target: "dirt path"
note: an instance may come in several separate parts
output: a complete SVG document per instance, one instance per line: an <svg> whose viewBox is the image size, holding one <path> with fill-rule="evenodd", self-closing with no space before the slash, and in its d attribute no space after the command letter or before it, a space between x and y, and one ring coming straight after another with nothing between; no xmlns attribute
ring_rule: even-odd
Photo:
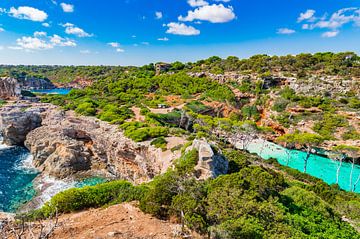
<svg viewBox="0 0 360 239"><path fill-rule="evenodd" d="M136 238L141 239L145 238L158 239L178 238L179 232L181 228L179 225L160 220L143 213L136 207L132 204L128 203L117 205L104 209L94 209L87 211L60 216L60 227L56 229L54 235L50 238L73 239L95 239L116 238L121 239Z"/></svg>

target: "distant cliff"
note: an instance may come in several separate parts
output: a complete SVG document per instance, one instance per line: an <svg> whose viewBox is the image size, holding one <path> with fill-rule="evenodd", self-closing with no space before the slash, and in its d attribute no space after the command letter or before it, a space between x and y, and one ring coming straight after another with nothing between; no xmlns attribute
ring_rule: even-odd
<svg viewBox="0 0 360 239"><path fill-rule="evenodd" d="M28 77L20 77L22 78L17 78L17 82L18 81L21 88L21 89L26 90L46 89L53 89L57 87L47 78Z"/></svg>
<svg viewBox="0 0 360 239"><path fill-rule="evenodd" d="M3 77L1 78L0 79L0 99L4 99L5 100L18 98L21 94L21 89L20 85L18 81L12 78Z"/></svg>
<svg viewBox="0 0 360 239"><path fill-rule="evenodd" d="M16 99L22 96L21 95L22 90L26 90L47 89L53 89L57 87L51 82L47 79L30 77L18 78L18 79L7 77L0 77L0 99L8 100L11 99Z"/></svg>

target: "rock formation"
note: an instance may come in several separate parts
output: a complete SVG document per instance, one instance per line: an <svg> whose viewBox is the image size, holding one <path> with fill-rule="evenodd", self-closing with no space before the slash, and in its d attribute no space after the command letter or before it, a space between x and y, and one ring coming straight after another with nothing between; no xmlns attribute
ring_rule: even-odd
<svg viewBox="0 0 360 239"><path fill-rule="evenodd" d="M30 131L40 126L41 126L41 113L45 111L48 107L31 107L27 104L19 104L15 105L9 105L5 106L0 109L0 132L3 137L4 143L10 145L23 145L27 135Z"/></svg>
<svg viewBox="0 0 360 239"><path fill-rule="evenodd" d="M43 89L51 89L56 88L54 84L48 79L46 78L28 77L20 77L16 80L19 82L20 88L24 90Z"/></svg>
<svg viewBox="0 0 360 239"><path fill-rule="evenodd" d="M13 78L1 77L0 80L0 99L6 100L10 99L14 99L20 96L21 95L21 91L19 83L14 79Z"/></svg>
<svg viewBox="0 0 360 239"><path fill-rule="evenodd" d="M210 178L215 178L219 176L228 172L228 161L221 155L214 152L209 143L204 140L194 140L192 145L186 150L196 149L199 153L199 159L197 165L195 166L196 176L199 179L204 180Z"/></svg>
<svg viewBox="0 0 360 239"><path fill-rule="evenodd" d="M160 149L156 149L148 142L136 143L125 137L116 125L112 125L94 118L78 116L71 112L65 112L54 106L48 104L34 103L24 103L7 106L0 109L0 127L5 143L12 145L24 144L34 156L34 164L44 175L48 175L63 179L69 177L99 175L129 180L136 183L147 181L163 171L163 159L159 153ZM178 153L170 152L167 160L171 161L178 157Z"/></svg>

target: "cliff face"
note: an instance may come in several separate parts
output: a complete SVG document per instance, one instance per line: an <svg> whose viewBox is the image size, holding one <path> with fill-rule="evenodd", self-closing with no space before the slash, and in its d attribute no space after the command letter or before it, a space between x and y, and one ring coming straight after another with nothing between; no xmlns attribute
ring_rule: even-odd
<svg viewBox="0 0 360 239"><path fill-rule="evenodd" d="M19 84L17 80L13 79L14 78L1 77L0 80L0 99L8 100L9 99L14 99L20 96L21 94L21 89Z"/></svg>
<svg viewBox="0 0 360 239"><path fill-rule="evenodd" d="M21 89L25 90L42 89L51 89L56 88L54 84L48 79L39 78L33 77L25 77L23 78L19 78L18 81L21 88Z"/></svg>
<svg viewBox="0 0 360 239"><path fill-rule="evenodd" d="M58 178L98 175L124 179L137 183L147 181L164 171L164 161L170 162L180 156L175 152L170 152L166 159L161 153L161 149L156 149L148 142L136 143L124 136L117 126L106 123L90 117L78 117L72 112L65 112L52 105L36 103L32 104L25 103L11 106L5 106L0 109L0 127L5 143L12 145L24 144L33 154L35 166L45 175L49 175Z"/></svg>
<svg viewBox="0 0 360 239"><path fill-rule="evenodd" d="M32 108L27 104L19 104L15 105L8 105L0 108L0 132L3 137L4 143L10 145L23 145L27 134L32 130L40 126L41 126L41 112L43 112L47 109L44 107Z"/></svg>

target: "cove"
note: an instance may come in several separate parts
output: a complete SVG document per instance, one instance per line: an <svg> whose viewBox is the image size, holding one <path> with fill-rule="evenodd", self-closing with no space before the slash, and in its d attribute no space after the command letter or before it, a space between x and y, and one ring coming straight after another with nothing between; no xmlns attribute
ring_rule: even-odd
<svg viewBox="0 0 360 239"><path fill-rule="evenodd" d="M245 150L258 155L265 160L268 159L273 158L277 159L280 164L296 169L303 172L304 164L304 158L306 157L306 153L298 150L287 149L276 144L263 140L258 139L249 143ZM321 179L328 184L336 184L336 172L339 162L315 154L311 154L307 167L307 174ZM352 164L350 163L343 162L340 170L339 181L339 187L347 191L351 191L350 184L350 177ZM360 176L360 166L355 164L353 171L352 179L353 185ZM239 149L244 149L240 142L234 145ZM355 192L360 194L360 182L356 188Z"/></svg>
<svg viewBox="0 0 360 239"><path fill-rule="evenodd" d="M69 93L72 89L68 88L54 88L56 89L51 89L35 90L30 91L33 93L48 94L52 94L65 95Z"/></svg>

